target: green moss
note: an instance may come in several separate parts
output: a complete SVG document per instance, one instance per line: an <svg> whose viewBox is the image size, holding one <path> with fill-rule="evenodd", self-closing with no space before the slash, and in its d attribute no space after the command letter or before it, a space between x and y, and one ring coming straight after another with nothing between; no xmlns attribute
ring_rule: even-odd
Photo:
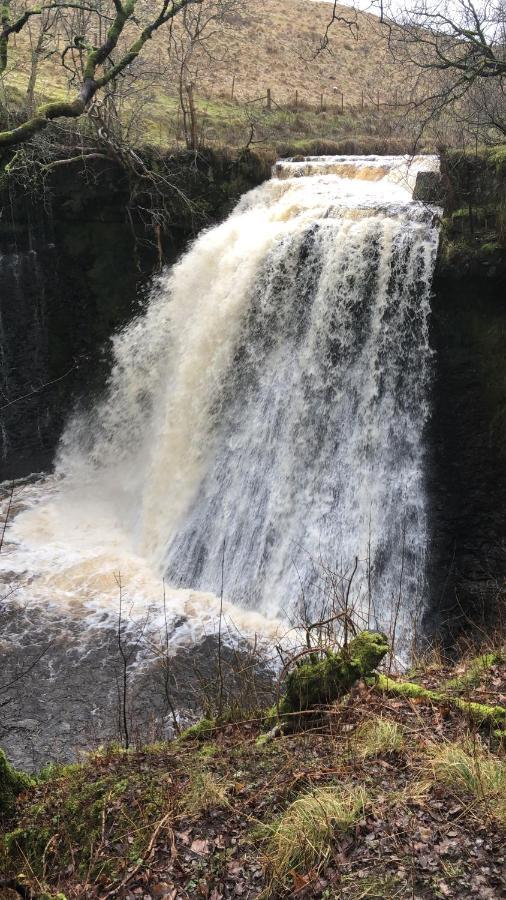
<svg viewBox="0 0 506 900"><path fill-rule="evenodd" d="M361 676L368 676L379 664L389 651L388 637L380 632L367 631L363 631L356 636L349 644L348 652L351 663L359 669Z"/></svg>
<svg viewBox="0 0 506 900"><path fill-rule="evenodd" d="M127 866L143 856L155 825L170 807L170 783L158 766L140 766L133 764L131 754L117 754L104 757L97 754L84 764L66 767L55 774L46 773L46 780L37 784L32 802L18 806L17 827L0 840L0 868L12 874L51 881L51 874L72 863L78 866L78 877L97 877L104 873L113 878L121 876ZM134 837L122 853L103 860L95 851L105 833L112 844L122 845L126 833Z"/></svg>
<svg viewBox="0 0 506 900"><path fill-rule="evenodd" d="M179 736L178 741L198 740L197 741L205 740L210 737L212 733L216 730L217 724L216 720L208 718L203 718L199 722L183 731Z"/></svg>
<svg viewBox="0 0 506 900"><path fill-rule="evenodd" d="M215 757L218 752L219 748L215 743L208 742L201 747L199 751L199 756L204 759Z"/></svg>
<svg viewBox="0 0 506 900"><path fill-rule="evenodd" d="M472 702L459 698L452 698L451 704L459 709L477 724L489 724L498 726L501 725L506 725L506 708L500 706L496 706Z"/></svg>
<svg viewBox="0 0 506 900"><path fill-rule="evenodd" d="M322 657L316 653L312 653L302 659L287 675L285 694L280 704L280 713L284 715L314 709L332 702L346 694L357 680L370 674L388 652L389 648L386 636L377 632L365 631L355 637L346 648L337 653L329 651Z"/></svg>
<svg viewBox="0 0 506 900"><path fill-rule="evenodd" d="M493 148L488 151L488 157L495 168L498 174L506 174L506 145L501 145L501 146Z"/></svg>
<svg viewBox="0 0 506 900"><path fill-rule="evenodd" d="M274 704L269 708L265 711L262 722L265 728L270 729L275 726L279 718L277 706Z"/></svg>
<svg viewBox="0 0 506 900"><path fill-rule="evenodd" d="M436 692L425 689L423 686L413 682L403 682L392 679L382 674L377 675L374 683L377 689L385 693L393 694L410 699L426 699L430 701L436 701L440 697Z"/></svg>
<svg viewBox="0 0 506 900"><path fill-rule="evenodd" d="M0 749L0 818L9 815L13 810L15 805L16 797L21 793L34 785L34 780L24 773L14 769L7 759L4 751Z"/></svg>
<svg viewBox="0 0 506 900"><path fill-rule="evenodd" d="M504 726L506 722L506 708L499 706L493 706L467 701L444 692L428 690L417 683L397 681L380 674L376 676L375 685L377 689L384 693L412 699L426 700L436 704L447 704L458 709L478 725Z"/></svg>

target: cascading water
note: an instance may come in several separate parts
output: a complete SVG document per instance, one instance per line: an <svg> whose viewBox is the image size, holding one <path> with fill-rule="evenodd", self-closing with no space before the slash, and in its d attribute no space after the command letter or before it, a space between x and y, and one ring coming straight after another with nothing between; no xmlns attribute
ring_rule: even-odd
<svg viewBox="0 0 506 900"><path fill-rule="evenodd" d="M114 339L114 365L106 397L95 409L72 420L63 438L55 478L44 481L23 503L32 508L17 514L10 531L9 570L31 570L31 596L103 609L118 589L112 573L121 571L131 600L153 603L163 576L172 587L173 611L197 620L222 588L226 599L269 618L290 616L303 594L306 609L316 618L323 605L322 573L341 573L346 585L354 572L353 599L370 622L387 629L394 615L405 630L416 604L423 602L427 515L424 488L423 428L428 415L430 285L437 247L437 209L411 200L417 171L437 169L435 157L340 157L279 163L271 181L245 195L226 222L202 234L178 264L156 282L147 310Z"/></svg>

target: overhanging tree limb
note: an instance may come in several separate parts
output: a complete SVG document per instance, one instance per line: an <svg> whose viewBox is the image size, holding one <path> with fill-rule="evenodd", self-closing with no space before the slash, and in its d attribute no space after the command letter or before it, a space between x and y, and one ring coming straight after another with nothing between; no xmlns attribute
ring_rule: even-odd
<svg viewBox="0 0 506 900"><path fill-rule="evenodd" d="M29 140L56 118L79 118L89 106L96 93L131 65L141 52L144 46L156 31L186 7L203 0L163 0L158 15L143 29L138 37L116 63L103 71L104 66L116 48L128 22L133 21L137 0L114 0L115 15L102 44L98 47L90 47L86 53L82 81L77 95L71 101L55 101L39 106L34 115L13 129L0 132L0 149L13 147ZM60 7L90 11L90 6L78 3L55 3L29 9L14 23L10 23L10 0L3 0L0 10L0 75L7 67L8 41L11 33L19 33L32 15L37 15L44 9Z"/></svg>

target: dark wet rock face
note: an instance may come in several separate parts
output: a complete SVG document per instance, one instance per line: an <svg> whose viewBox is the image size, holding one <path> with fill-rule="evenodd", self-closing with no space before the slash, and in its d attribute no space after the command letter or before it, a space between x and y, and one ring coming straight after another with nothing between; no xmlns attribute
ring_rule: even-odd
<svg viewBox="0 0 506 900"><path fill-rule="evenodd" d="M191 207L180 199L173 210L170 226L162 235L154 230L131 203L127 175L114 164L101 162L82 171L73 166L59 167L50 183L30 194L23 187L4 183L0 190L0 481L49 468L64 423L75 403L88 405L103 387L109 370L111 335L142 310L153 273L172 261L199 229L223 217L241 194L269 176L269 164L252 154L235 161L228 155L209 151L187 161L181 153L173 180L195 204Z"/></svg>
<svg viewBox="0 0 506 900"><path fill-rule="evenodd" d="M145 253L141 265L135 255L133 237L121 214L121 201L112 193L107 205L95 218L84 201L78 213L61 198L52 198L50 211L29 200L10 206L3 202L0 236L0 407L0 481L50 467L55 446L73 402L86 391L89 396L102 385L107 369L107 360L103 353L112 332L126 322L136 310L142 298L142 289L154 264L154 254Z"/></svg>
<svg viewBox="0 0 506 900"><path fill-rule="evenodd" d="M4 604L0 609L0 649L2 664L0 675L0 744L15 767L34 772L50 762L67 763L86 750L112 741L125 743L123 708L123 663L119 651L117 630L111 620L102 627L90 627L78 618L37 609ZM181 647L167 664L159 634L151 633L138 622L123 630L122 644L127 660L126 718L129 744L134 746L174 737L173 707L181 729L193 723L205 712L215 715L219 701L218 638L210 636L191 646ZM222 700L227 709L239 704L243 710L265 708L273 702L273 676L256 656L257 664L252 668L251 647L221 647L223 685Z"/></svg>
<svg viewBox="0 0 506 900"><path fill-rule="evenodd" d="M476 275L461 279L436 277L432 319L432 344L435 352L432 415L428 433L428 482L431 516L431 544L429 548L429 569L432 602L425 620L430 633L441 631L448 637L461 633L476 634L479 627L492 628L499 622L498 615L505 602L504 580L506 573L506 372L505 364L506 312L506 284Z"/></svg>
<svg viewBox="0 0 506 900"><path fill-rule="evenodd" d="M443 206L445 201L446 192L443 179L440 173L427 171L429 172L418 172L413 193L413 199L424 202Z"/></svg>

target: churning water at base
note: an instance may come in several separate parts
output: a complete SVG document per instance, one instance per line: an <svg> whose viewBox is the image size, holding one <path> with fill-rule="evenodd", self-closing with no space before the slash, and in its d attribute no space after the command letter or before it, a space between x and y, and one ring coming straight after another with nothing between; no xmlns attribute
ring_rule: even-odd
<svg viewBox="0 0 506 900"><path fill-rule="evenodd" d="M270 618L291 616L302 598L308 614L316 620L323 610L328 582L347 586L353 573L352 598L367 621L387 629L394 615L405 632L416 605L423 603L427 515L424 487L423 427L427 419L430 358L428 327L430 288L438 241L437 208L411 200L417 171L438 168L436 158L350 157L313 159L278 164L272 179L243 198L226 222L202 234L180 261L155 283L147 310L114 338L114 366L106 396L96 408L72 420L62 441L55 479L36 489L42 497L16 516L9 531L9 553L2 557L12 572L30 571L30 591L40 600L103 610L116 594L118 570L133 602L153 604L163 577L170 586L173 615L198 620L222 589L227 601Z"/></svg>

